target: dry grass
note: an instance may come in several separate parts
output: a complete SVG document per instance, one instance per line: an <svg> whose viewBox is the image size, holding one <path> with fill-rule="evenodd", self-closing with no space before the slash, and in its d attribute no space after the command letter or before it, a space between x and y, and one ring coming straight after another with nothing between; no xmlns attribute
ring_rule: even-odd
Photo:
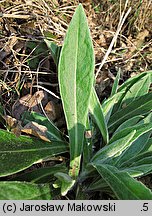
<svg viewBox="0 0 152 216"><path fill-rule="evenodd" d="M119 67L121 70L122 81L135 74L151 69L151 34L152 28L150 28L151 23L151 0L129 0L126 6L126 1L106 0L101 2L100 0L75 0L71 1L67 0L18 0L14 1L10 0L0 0L0 74L0 83L1 101L5 109L5 112L11 114L11 107L15 100L28 92L32 92L32 86L38 81L40 85L50 88L58 94L56 71L54 66L47 51L43 54L35 54L36 46L31 50L27 49L28 41L43 42L44 34L49 36L57 45L62 45L66 30L76 7L79 2L83 3L87 16L94 44L96 59L96 72L98 71L97 84L102 91L103 96L107 95L106 87L111 86ZM116 33L119 22L124 11L124 17L129 7L133 8L126 19L115 41L114 46L110 49L110 53L105 60L103 66L98 70L104 56L107 51L112 39ZM29 59L33 61L39 55L39 64L35 67L29 66Z"/></svg>

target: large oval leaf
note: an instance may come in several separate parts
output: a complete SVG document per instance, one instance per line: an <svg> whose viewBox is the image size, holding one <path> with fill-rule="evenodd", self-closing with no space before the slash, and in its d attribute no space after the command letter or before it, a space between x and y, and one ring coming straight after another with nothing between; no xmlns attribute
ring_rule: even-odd
<svg viewBox="0 0 152 216"><path fill-rule="evenodd" d="M68 151L68 147L67 143L63 142L47 142L34 138L30 138L25 136L21 136L18 138L13 134L10 133L6 131L0 130L0 157L1 161L0 166L0 176L5 176L18 172L27 168L33 164L42 161L42 160Z"/></svg>
<svg viewBox="0 0 152 216"><path fill-rule="evenodd" d="M94 80L94 55L93 46L86 18L82 5L80 4L76 10L68 29L61 52L58 69L59 71L59 84L61 97L62 101L69 134L70 142L70 165L72 169L70 173L74 176L78 175L79 170L80 162L83 146L84 132L87 118L89 102Z"/></svg>
<svg viewBox="0 0 152 216"><path fill-rule="evenodd" d="M49 200L51 199L51 195L49 183L48 185L38 185L30 183L14 182L0 182L0 200Z"/></svg>

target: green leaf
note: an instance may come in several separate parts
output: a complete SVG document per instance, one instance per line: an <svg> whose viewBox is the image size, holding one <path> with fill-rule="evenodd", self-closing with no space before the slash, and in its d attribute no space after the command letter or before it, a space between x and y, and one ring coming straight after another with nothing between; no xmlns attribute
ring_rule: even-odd
<svg viewBox="0 0 152 216"><path fill-rule="evenodd" d="M0 182L0 200L49 200L52 198L51 195L50 186L48 185L42 184L44 185L38 185L30 183L14 182L7 182L3 181L5 182Z"/></svg>
<svg viewBox="0 0 152 216"><path fill-rule="evenodd" d="M136 158L135 156L134 160L135 160L131 165L130 167L139 166L144 165L148 165L152 164L152 152L146 152L149 154L142 154L142 156L144 156L144 158L141 158L141 155L141 154L137 155L140 156L141 159L139 159L139 157ZM136 159L138 158L138 160Z"/></svg>
<svg viewBox="0 0 152 216"><path fill-rule="evenodd" d="M61 172L59 172L53 175L59 179L60 182L61 180L61 192L62 196L65 196L68 192L73 186L75 182L75 180L73 180L70 176L65 173Z"/></svg>
<svg viewBox="0 0 152 216"><path fill-rule="evenodd" d="M19 174L16 176L12 178L11 177L11 181L23 181L35 183L40 184L44 183L48 183L50 182L52 177L54 178L54 174L58 172L60 172L64 170L66 172L67 169L66 169L65 165L61 165L63 164L59 165L47 167L44 167L36 169L34 169L30 171L26 171L25 173L19 175Z"/></svg>
<svg viewBox="0 0 152 216"><path fill-rule="evenodd" d="M147 164L151 163L152 151L146 151L148 152L143 152L139 154L134 157L133 157L126 161L121 164L121 169L129 167L139 166L140 165ZM150 163L149 161L150 159Z"/></svg>
<svg viewBox="0 0 152 216"><path fill-rule="evenodd" d="M83 169L88 165L88 161L89 163L91 156L92 158L93 148L92 135L93 131L92 120L88 115L86 126L85 136L84 141L83 150L83 154L82 169Z"/></svg>
<svg viewBox="0 0 152 216"><path fill-rule="evenodd" d="M152 198L152 192L141 183L132 178L127 172L120 171L116 168L112 166L106 165L97 164L93 164L93 165L97 170L101 176L107 183L112 190L116 197L121 200L151 200Z"/></svg>
<svg viewBox="0 0 152 216"><path fill-rule="evenodd" d="M109 120L113 110L114 105L118 103L119 100L123 93L123 91L118 93L117 93L110 97L106 100L104 102L102 105L103 110L103 114L107 123L108 123Z"/></svg>
<svg viewBox="0 0 152 216"><path fill-rule="evenodd" d="M134 141L141 136L141 135L146 133L147 132L152 130L152 123L147 123L143 124L138 124L131 127L126 128L113 135L111 139L110 140L109 144L111 144L121 138L125 136L129 133L135 130L136 130L135 136L133 137L132 142Z"/></svg>
<svg viewBox="0 0 152 216"><path fill-rule="evenodd" d="M151 80L152 83L152 71L146 71L148 72L144 72L132 77L127 80L119 87L119 91L123 91L122 90L131 88L131 86L132 86L144 77L148 75L147 74L150 76Z"/></svg>
<svg viewBox="0 0 152 216"><path fill-rule="evenodd" d="M48 54L47 47L45 43L43 42L28 41L26 45L28 50L27 49L28 53L30 51L31 53L30 58L27 59L28 64L31 69L37 69L38 66L40 61L44 55L45 53L45 56Z"/></svg>
<svg viewBox="0 0 152 216"><path fill-rule="evenodd" d="M90 100L89 108L91 113L93 116L98 126L103 137L103 139L106 145L109 141L109 136L108 132L107 127L103 113L102 106L101 106L96 93L95 90L96 89L93 89Z"/></svg>
<svg viewBox="0 0 152 216"><path fill-rule="evenodd" d="M116 166L121 166L121 164L125 161L129 160L132 157L136 155L143 149L147 142L151 133L152 129L152 123L146 123L148 124L143 124L134 126L129 128L127 128L121 131L116 134L111 138L110 143L112 143L116 141L116 140L121 138L123 136L127 136L125 135L131 132L131 131L136 130L136 132L130 141L130 144L128 145L128 149L126 149L118 158L117 156L117 161L115 163Z"/></svg>
<svg viewBox="0 0 152 216"><path fill-rule="evenodd" d="M109 123L108 127L110 132L112 132L121 124L125 121L133 117L138 115L142 115L151 111L152 109L152 92L147 94L146 94L142 96L135 100L126 107L117 112L112 115L109 121Z"/></svg>
<svg viewBox="0 0 152 216"><path fill-rule="evenodd" d="M151 151L152 151L152 138L150 138L145 146L142 150L142 152Z"/></svg>
<svg viewBox="0 0 152 216"><path fill-rule="evenodd" d="M150 77L148 73L147 75L143 77L139 80L133 85L130 87L122 101L120 106L123 107L127 106L139 97L144 95L148 93L149 92L149 88L151 83L150 81Z"/></svg>
<svg viewBox="0 0 152 216"><path fill-rule="evenodd" d="M138 83L138 81L139 81L146 76L147 76L147 73L149 77L150 76L151 81L150 81L152 84L152 71L148 71L144 73L142 73L140 74L130 78L121 85L118 90L119 93L123 91L124 92L119 99L119 102L114 106L113 110L113 114L121 109L122 107L120 106L123 99L128 92L130 92L130 90L134 84ZM134 94L136 94L136 92L131 92Z"/></svg>
<svg viewBox="0 0 152 216"><path fill-rule="evenodd" d="M113 135L121 131L122 130L132 126L135 126L140 120L144 118L144 116L140 115L136 116L135 116L127 120L120 125L116 130Z"/></svg>
<svg viewBox="0 0 152 216"><path fill-rule="evenodd" d="M55 43L46 39L44 39L44 40L51 52L52 57L56 65L58 66L59 59L61 50L61 46L56 45Z"/></svg>
<svg viewBox="0 0 152 216"><path fill-rule="evenodd" d="M111 96L112 96L117 93L119 81L120 79L120 68L117 74L116 79L115 78L114 83L112 87Z"/></svg>
<svg viewBox="0 0 152 216"><path fill-rule="evenodd" d="M109 142L109 145L101 149L93 156L92 161L99 161L99 160L103 162L103 161L107 163L114 164L121 166L122 161L124 161L123 159L123 155L125 158L125 154L127 150L131 147L132 147L133 143L144 134L145 134L149 131L152 130L152 123L146 123L148 124L143 124L134 126L129 128L127 128L119 132L112 137ZM138 147L132 149L131 150L139 152L144 146L141 141L139 150L138 151ZM130 157L129 154L127 154L127 161ZM111 162L107 162L110 160L111 160ZM138 146L138 142L137 145Z"/></svg>
<svg viewBox="0 0 152 216"><path fill-rule="evenodd" d="M139 124L143 124L152 122L152 112L150 113L143 118L137 123Z"/></svg>
<svg viewBox="0 0 152 216"><path fill-rule="evenodd" d="M86 169L85 168L88 164L92 155L92 143L91 139L86 139L85 137L84 141L83 150L83 158L82 169Z"/></svg>
<svg viewBox="0 0 152 216"><path fill-rule="evenodd" d="M121 166L122 163L130 159L130 158L135 156L139 154L139 152L143 149L146 144L151 133L152 132L147 132L149 133L146 133L141 136L135 140L132 144L132 146L131 144L127 150L126 148L126 150L118 159L115 165L117 166Z"/></svg>
<svg viewBox="0 0 152 216"><path fill-rule="evenodd" d="M141 160L139 164L138 162L137 165L133 163L131 167L123 168L119 169L119 171L127 172L130 176L135 178L136 177L140 177L150 174L152 171L152 165L151 167L152 161L152 155L151 157L144 159ZM106 191L107 189L107 183L103 180L105 179L98 178L98 179L91 183L87 189L87 191L93 190L94 191L100 191L98 190Z"/></svg>
<svg viewBox="0 0 152 216"><path fill-rule="evenodd" d="M134 130L132 131L125 136L120 138L120 139L115 140L114 142L109 145L104 147L97 152L93 157L91 161L94 162L98 161L103 162L104 160L104 162L108 159L114 157L116 156L114 155L118 155L120 154L127 148L130 143L130 141L134 136L136 132L136 130Z"/></svg>
<svg viewBox="0 0 152 216"><path fill-rule="evenodd" d="M7 176L16 173L25 169L36 163L40 162L45 159L47 159L60 154L68 151L68 147L67 143L63 142L47 142L34 138L30 138L25 136L21 136L17 138L15 135L10 133L6 131L0 130L0 156L1 160L0 167L0 176Z"/></svg>
<svg viewBox="0 0 152 216"><path fill-rule="evenodd" d="M64 141L64 139L61 132L60 131L53 123L54 122L49 121L47 118L40 114L35 112L30 112L26 111L26 113L25 111L22 117L22 120L24 124L24 125L32 121L33 121L39 124L44 126L48 129L46 133L47 138L51 140L51 141L55 140L53 141Z"/></svg>
<svg viewBox="0 0 152 216"><path fill-rule="evenodd" d="M126 172L133 177L141 177L141 176L150 174L152 171L152 164L151 166L152 162L152 156L151 159L151 163L149 164L144 164L143 162L143 165L130 167L123 170L124 171Z"/></svg>
<svg viewBox="0 0 152 216"><path fill-rule="evenodd" d="M102 176L98 176L97 179L90 184L89 183L89 188L88 186L87 191L90 191L88 192L92 191L95 192L93 191L97 191L108 192L106 193L110 194L111 190L108 185L106 181L102 178L100 177Z"/></svg>
<svg viewBox="0 0 152 216"><path fill-rule="evenodd" d="M83 144L85 127L87 119L89 102L93 86L94 76L94 63L95 65L93 46L85 14L81 3L76 10L68 29L61 52L58 69L59 73L59 84L61 97L69 134L70 144L70 164L71 170L70 172L73 177L77 176L80 168L80 162L83 148Z"/></svg>

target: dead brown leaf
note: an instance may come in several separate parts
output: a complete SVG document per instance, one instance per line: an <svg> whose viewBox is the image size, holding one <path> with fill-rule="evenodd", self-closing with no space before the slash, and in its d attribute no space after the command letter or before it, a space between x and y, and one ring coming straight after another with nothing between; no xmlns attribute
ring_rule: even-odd
<svg viewBox="0 0 152 216"><path fill-rule="evenodd" d="M44 126L37 124L39 123L33 122L29 122L29 123L25 125L21 131L27 134L35 136L45 141L51 141L47 138L46 134L47 128Z"/></svg>
<svg viewBox="0 0 152 216"><path fill-rule="evenodd" d="M5 119L7 127L9 128L9 131L10 129L12 133L14 133L18 138L21 134L21 128L22 130L21 122L14 118L8 115L2 117Z"/></svg>
<svg viewBox="0 0 152 216"><path fill-rule="evenodd" d="M14 118L8 115L3 116L4 120L5 118L6 124L10 129L11 129L17 126L17 119Z"/></svg>
<svg viewBox="0 0 152 216"><path fill-rule="evenodd" d="M17 126L10 131L16 135L16 137L19 137L21 134L22 127L21 124L17 124Z"/></svg>
<svg viewBox="0 0 152 216"><path fill-rule="evenodd" d="M28 110L33 111L40 113L41 113L40 103L42 103L42 106L46 105L46 104L48 100L47 93L42 90L38 91L32 96L31 94L28 94L21 98L17 101L15 103L12 108L12 114L16 119L20 119L21 115L26 111Z"/></svg>
<svg viewBox="0 0 152 216"><path fill-rule="evenodd" d="M53 121L60 118L62 116L62 112L61 107L60 105L52 101L49 101L45 107L44 109L48 118Z"/></svg>

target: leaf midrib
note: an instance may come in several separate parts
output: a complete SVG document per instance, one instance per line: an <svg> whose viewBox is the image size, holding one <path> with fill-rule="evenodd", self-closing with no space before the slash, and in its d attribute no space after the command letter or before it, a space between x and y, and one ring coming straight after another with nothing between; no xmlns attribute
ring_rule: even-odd
<svg viewBox="0 0 152 216"><path fill-rule="evenodd" d="M77 70L78 66L77 63L78 65L77 59L78 61L78 52L79 42L78 38L80 29L80 19L78 19L78 28L76 40L77 40L76 43L77 41L76 46L76 51L75 66L76 64L75 71L75 76L74 85L75 99L74 97L75 101L74 100L75 105L74 107L75 107L74 113L75 111L75 126L74 124L75 130L75 139L74 137L75 141L75 147L74 154L77 154L73 156L75 157L73 158L75 158L76 155L77 157L78 145L77 141L78 133L78 127L77 122L78 124L77 109L77 87L76 89L77 85ZM79 15L78 17L80 17Z"/></svg>

